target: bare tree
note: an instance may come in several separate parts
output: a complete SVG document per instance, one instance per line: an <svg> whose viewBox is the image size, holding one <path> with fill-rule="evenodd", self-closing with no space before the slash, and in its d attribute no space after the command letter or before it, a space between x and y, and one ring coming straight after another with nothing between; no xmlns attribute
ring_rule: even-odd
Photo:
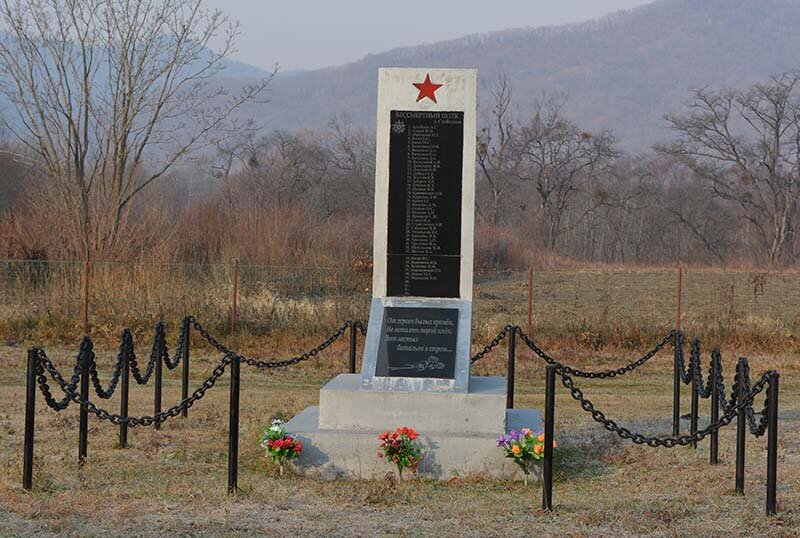
<svg viewBox="0 0 800 538"><path fill-rule="evenodd" d="M667 120L679 138L674 143L658 146L660 151L681 157L696 174L706 180L715 195L737 205L745 222L753 229L759 246L772 266L792 261L794 240L800 228L800 104L797 93L800 73L786 73L743 91L728 89L717 91L702 89L694 92L686 114L668 116Z"/></svg>
<svg viewBox="0 0 800 538"><path fill-rule="evenodd" d="M345 116L335 116L329 121L325 141L334 181L329 181L329 190L328 195L339 202L342 208L356 214L371 215L374 199L374 184L375 152L374 135L363 130L353 127L351 118Z"/></svg>
<svg viewBox="0 0 800 538"><path fill-rule="evenodd" d="M17 118L6 122L9 129L40 158L50 183L49 198L40 201L63 215L64 236L80 238L75 250L100 256L114 255L127 224L134 200L185 156L213 142L230 127L233 113L248 101L258 99L271 80L271 76L231 93L214 81L232 52L239 28L219 11L206 11L198 0L1 0L0 19L6 31L0 43L0 89L16 106ZM212 50L211 43L222 43Z"/></svg>
<svg viewBox="0 0 800 538"><path fill-rule="evenodd" d="M499 224L501 206L505 196L514 187L515 177L511 168L515 162L512 145L515 128L510 110L512 95L512 86L505 72L499 69L491 91L493 102L489 120L478 135L477 152L477 160L481 173L479 177L479 190L482 182L486 186L488 197L487 208L479 197L477 211L482 220L494 225Z"/></svg>
<svg viewBox="0 0 800 538"><path fill-rule="evenodd" d="M543 213L544 232L547 248L555 248L559 236L563 230L564 217L574 198L589 183L605 172L617 154L614 148L615 140L609 131L592 134L580 129L562 113L566 98L558 95L548 97L537 105L533 118L519 129L514 144L516 157L520 161L514 168L514 172L520 180L534 183ZM582 217L573 220L578 223Z"/></svg>

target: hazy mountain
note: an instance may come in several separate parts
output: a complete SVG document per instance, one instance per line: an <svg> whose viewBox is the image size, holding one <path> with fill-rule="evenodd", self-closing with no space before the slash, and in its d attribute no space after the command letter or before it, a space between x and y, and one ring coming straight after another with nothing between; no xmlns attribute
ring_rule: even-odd
<svg viewBox="0 0 800 538"><path fill-rule="evenodd" d="M691 87L745 86L779 72L800 68L800 0L658 0L654 3L585 23L539 28L526 28L489 33L369 55L356 62L318 70L280 72L270 86L267 103L251 104L236 115L253 118L266 129L322 128L334 114L350 116L355 124L374 129L378 67L400 66L474 67L479 70L479 99L483 108L489 105L488 89L500 65L513 83L515 113L529 114L533 101L547 91L568 93L567 113L587 129L613 128L625 149L641 150L669 136L662 118L665 113L679 111ZM267 74L263 69L230 60L219 83L235 92L241 85ZM14 117L10 104L0 96L0 112Z"/></svg>
<svg viewBox="0 0 800 538"><path fill-rule="evenodd" d="M322 126L335 113L350 115L355 123L373 128L376 103L377 68L387 66L475 67L479 69L481 103L487 104L487 87L500 65L513 81L515 104L521 114L530 110L530 103L544 92L566 92L570 97L568 113L587 129L613 128L626 149L639 150L668 135L662 118L665 113L679 110L689 88L703 86L740 86L764 79L767 75L800 67L800 0L660 0L633 10L616 13L592 22L554 27L518 29L464 37L460 39L374 54L349 64L276 78L270 94L271 103L247 110L268 128L293 129Z"/></svg>

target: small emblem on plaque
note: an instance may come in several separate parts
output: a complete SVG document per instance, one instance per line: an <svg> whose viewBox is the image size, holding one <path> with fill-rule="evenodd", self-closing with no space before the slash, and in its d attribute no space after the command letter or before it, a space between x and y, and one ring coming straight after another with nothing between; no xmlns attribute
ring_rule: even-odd
<svg viewBox="0 0 800 538"><path fill-rule="evenodd" d="M419 90L419 93L416 100L418 102L425 98L429 98L431 100L435 103L438 103L434 92L444 85L432 83L432 82L428 73L423 83L413 83L413 86Z"/></svg>
<svg viewBox="0 0 800 538"><path fill-rule="evenodd" d="M398 120L396 122L392 124L392 131L396 134L403 134L405 131L406 126L405 125L402 121Z"/></svg>
<svg viewBox="0 0 800 538"><path fill-rule="evenodd" d="M422 361L405 366L390 366L389 369L392 372L396 371L409 370L417 372L423 372L429 370L440 370L444 369L446 365L441 361L435 355L431 355L426 359Z"/></svg>

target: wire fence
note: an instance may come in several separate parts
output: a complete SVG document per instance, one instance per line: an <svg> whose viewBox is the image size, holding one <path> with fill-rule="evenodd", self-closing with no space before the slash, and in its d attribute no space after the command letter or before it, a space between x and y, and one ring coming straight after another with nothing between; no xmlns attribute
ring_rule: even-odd
<svg viewBox="0 0 800 538"><path fill-rule="evenodd" d="M288 267L236 264L186 264L93 262L89 268L88 311L93 332L116 333L120 326L145 327L159 319L176 320L190 312L208 321L215 330L230 331L234 315L236 330L259 334L289 330L299 333L316 334L338 324L343 319L367 319L371 289L371 273L350 268ZM571 270L532 271L478 271L475 276L474 304L476 337L487 338L509 322L525 326L531 333L545 336L577 338L582 344L597 347L607 344L640 345L675 325L678 288L675 269L621 269ZM690 333L718 340L733 337L795 344L800 328L800 272L783 272L713 270L684 270L681 291L681 326ZM84 307L85 263L77 262L0 260L0 328L8 334L27 333L41 329L80 329Z"/></svg>

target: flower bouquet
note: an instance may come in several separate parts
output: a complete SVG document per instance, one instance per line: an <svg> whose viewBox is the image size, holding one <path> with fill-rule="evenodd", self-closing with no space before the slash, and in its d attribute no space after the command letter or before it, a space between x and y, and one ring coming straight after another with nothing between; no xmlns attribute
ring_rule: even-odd
<svg viewBox="0 0 800 538"><path fill-rule="evenodd" d="M279 419L272 420L271 427L264 430L259 440L261 445L266 451L266 456L279 466L279 475L283 476L285 462L299 457L302 450L302 442L287 434L285 430L285 422Z"/></svg>
<svg viewBox="0 0 800 538"><path fill-rule="evenodd" d="M526 427L520 430L512 430L507 434L500 436L497 440L498 447L501 447L505 451L506 457L513 459L515 463L521 467L525 475L524 480L525 485L527 485L528 477L537 461L541 461L544 457L544 433L535 433ZM556 448L556 444L553 440L553 447Z"/></svg>
<svg viewBox="0 0 800 538"><path fill-rule="evenodd" d="M409 468L412 473L416 473L419 464L422 460L421 449L415 441L418 439L419 435L415 430L407 427L396 428L394 432L388 431L380 435L378 438L381 442L377 454L379 458L385 458L393 462L397 467L400 480L401 480L404 469Z"/></svg>

